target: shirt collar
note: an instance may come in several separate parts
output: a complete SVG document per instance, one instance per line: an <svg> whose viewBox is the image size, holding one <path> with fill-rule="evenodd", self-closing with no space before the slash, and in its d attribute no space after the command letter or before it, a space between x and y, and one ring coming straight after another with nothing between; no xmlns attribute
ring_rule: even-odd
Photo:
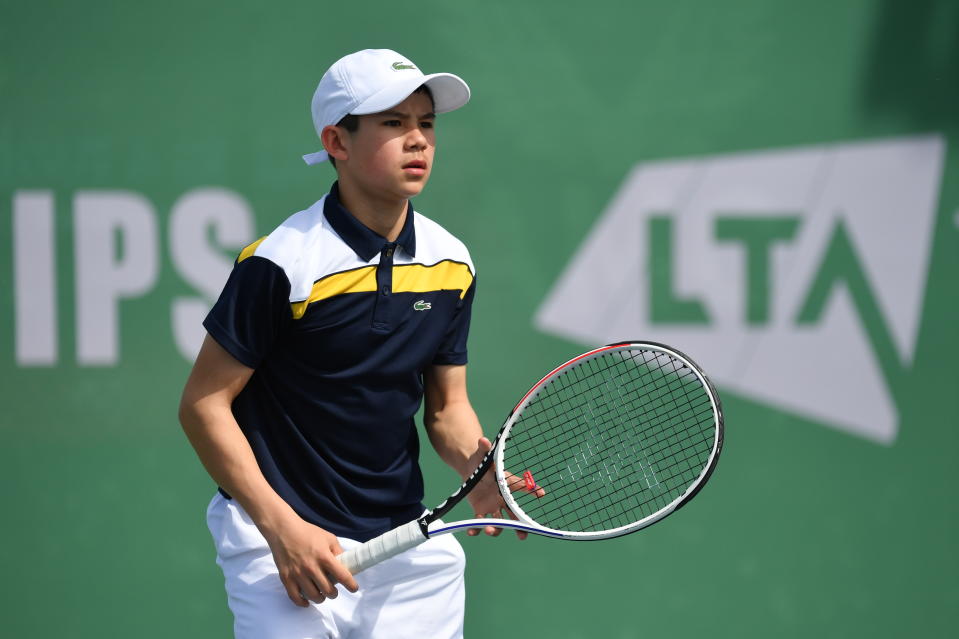
<svg viewBox="0 0 959 639"><path fill-rule="evenodd" d="M367 227L354 217L342 204L339 197L338 185L335 181L324 203L324 214L334 230L353 251L364 261L369 262L389 242L385 238ZM411 256L415 256L414 212L412 204L408 202L405 222L396 242Z"/></svg>

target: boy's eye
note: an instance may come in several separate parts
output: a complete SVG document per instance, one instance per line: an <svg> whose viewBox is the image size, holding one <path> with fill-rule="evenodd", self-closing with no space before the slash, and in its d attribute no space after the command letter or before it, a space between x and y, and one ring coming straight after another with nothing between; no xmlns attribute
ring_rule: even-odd
<svg viewBox="0 0 959 639"><path fill-rule="evenodd" d="M421 127L426 129L430 129L434 127L434 123L432 120L429 120L421 122Z"/></svg>
<svg viewBox="0 0 959 639"><path fill-rule="evenodd" d="M384 122L385 127L386 126L395 127L401 126L401 122L398 120L389 120Z"/></svg>

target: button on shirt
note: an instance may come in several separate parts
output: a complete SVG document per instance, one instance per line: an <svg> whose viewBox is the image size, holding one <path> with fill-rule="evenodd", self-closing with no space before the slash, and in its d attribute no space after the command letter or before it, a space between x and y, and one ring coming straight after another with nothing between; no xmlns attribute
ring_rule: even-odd
<svg viewBox="0 0 959 639"><path fill-rule="evenodd" d="M465 364L471 307L475 288L475 271L465 246L436 223L409 208L400 235L391 243L363 225L342 206L335 183L329 194L309 208L290 217L273 232L242 251L221 295L203 324L212 337L236 359L256 371L232 405L234 413L268 482L303 518L338 535L364 541L421 514L424 483L418 465L419 442L413 418L423 399L422 373L432 365Z"/></svg>

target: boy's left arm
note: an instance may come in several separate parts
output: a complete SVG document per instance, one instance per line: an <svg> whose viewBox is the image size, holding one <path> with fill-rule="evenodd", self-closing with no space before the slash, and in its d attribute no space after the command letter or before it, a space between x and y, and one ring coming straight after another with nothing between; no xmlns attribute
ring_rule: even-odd
<svg viewBox="0 0 959 639"><path fill-rule="evenodd" d="M466 365L433 365L424 373L425 389L424 421L431 444L443 460L465 480L478 465L491 446L490 440L484 437L478 418L470 403L466 387ZM515 519L499 492L492 468L467 496L476 517L492 516ZM487 526L484 531L489 535L498 536L503 529ZM469 529L468 534L472 536L479 534L480 529ZM519 539L525 539L528 533L517 531Z"/></svg>

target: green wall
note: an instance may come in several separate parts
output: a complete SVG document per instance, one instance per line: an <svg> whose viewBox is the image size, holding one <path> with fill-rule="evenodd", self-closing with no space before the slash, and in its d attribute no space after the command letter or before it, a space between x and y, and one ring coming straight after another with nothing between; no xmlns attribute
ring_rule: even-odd
<svg viewBox="0 0 959 639"><path fill-rule="evenodd" d="M600 637L877 637L943 636L959 624L959 502L953 492L959 397L956 277L959 273L959 121L959 4L944 0L872 1L476 2L361 3L281 2L0 2L0 255L0 474L3 637L229 637L230 619L203 514L214 488L179 430L175 407L190 364L178 351L170 314L177 299L203 297L176 262L169 215L182 196L204 186L230 190L250 204L257 236L318 198L334 179L330 167L307 167L298 157L317 148L308 102L325 67L346 52L373 46L398 49L428 71L453 71L469 81L474 95L468 107L440 118L437 168L417 207L468 242L480 276L471 340L470 389L488 434L539 374L583 348L533 328L534 313L628 172L638 162L934 133L945 138L946 155L915 357L890 378L900 417L896 441L882 446L726 391L727 444L716 475L694 504L643 533L600 544L463 538L469 556L467 636ZM128 191L146 202L159 269L144 290L118 299L118 352L113 364L90 365L79 356L76 209L78 193ZM56 346L52 364L24 366L17 354L13 223L16 193L52 193L54 204L52 323ZM425 448L429 501L444 497L454 479ZM228 260L236 248L209 231L203 240ZM122 234L116 234L114 261L128 260Z"/></svg>

